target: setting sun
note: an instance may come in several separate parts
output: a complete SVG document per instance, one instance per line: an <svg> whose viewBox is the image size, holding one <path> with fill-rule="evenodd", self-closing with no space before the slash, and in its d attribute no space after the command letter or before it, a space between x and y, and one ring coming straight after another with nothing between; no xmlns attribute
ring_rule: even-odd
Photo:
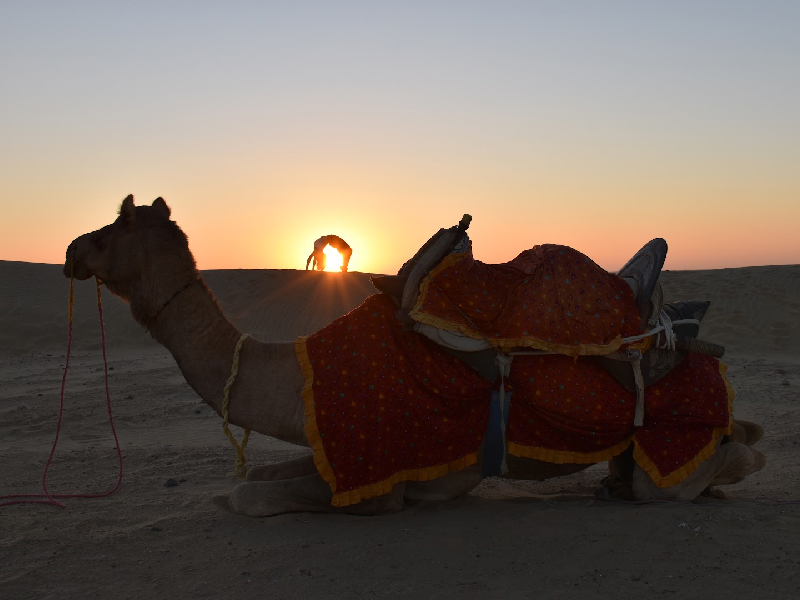
<svg viewBox="0 0 800 600"><path fill-rule="evenodd" d="M326 256L326 266L325 271L340 271L342 264L342 258L339 252L334 248L330 246L327 246L323 249Z"/></svg>

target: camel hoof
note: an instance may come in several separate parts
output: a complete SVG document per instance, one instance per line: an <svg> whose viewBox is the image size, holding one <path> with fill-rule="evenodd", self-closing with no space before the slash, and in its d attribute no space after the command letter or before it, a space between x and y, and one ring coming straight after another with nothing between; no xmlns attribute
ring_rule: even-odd
<svg viewBox="0 0 800 600"><path fill-rule="evenodd" d="M726 500L727 498L726 494L721 490L710 486L701 492L700 496L708 498L722 500Z"/></svg>
<svg viewBox="0 0 800 600"><path fill-rule="evenodd" d="M601 482L603 487L595 491L595 496L598 500L607 501L636 501L633 491L632 481L625 480L614 476L607 476Z"/></svg>

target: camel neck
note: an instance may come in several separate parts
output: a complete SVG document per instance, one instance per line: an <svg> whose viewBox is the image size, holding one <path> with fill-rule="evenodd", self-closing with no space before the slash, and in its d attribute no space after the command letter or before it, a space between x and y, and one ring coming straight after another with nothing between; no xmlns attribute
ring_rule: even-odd
<svg viewBox="0 0 800 600"><path fill-rule="evenodd" d="M208 405L220 415L225 385L231 373L234 350L241 333L225 316L203 280L199 277L198 284L189 286L171 300L151 323L149 328L153 337L171 352L188 383ZM229 418L231 423L293 443L306 444L301 393L303 382L302 375L294 353L294 343L270 344L247 339L242 347L238 375L230 393Z"/></svg>

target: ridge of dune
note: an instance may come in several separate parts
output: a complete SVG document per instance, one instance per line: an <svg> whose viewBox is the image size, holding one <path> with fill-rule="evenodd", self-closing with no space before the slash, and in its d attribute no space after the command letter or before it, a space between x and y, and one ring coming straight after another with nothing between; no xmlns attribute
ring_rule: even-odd
<svg viewBox="0 0 800 600"><path fill-rule="evenodd" d="M662 271L661 280L666 302L685 300L711 300L711 305L701 325L700 338L725 345L727 353L739 355L756 354L783 354L800 355L800 265L779 265L708 270Z"/></svg>

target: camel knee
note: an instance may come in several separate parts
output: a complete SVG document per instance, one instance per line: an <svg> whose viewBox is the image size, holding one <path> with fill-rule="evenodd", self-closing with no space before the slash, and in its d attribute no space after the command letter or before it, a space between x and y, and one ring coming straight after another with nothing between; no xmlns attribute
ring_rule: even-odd
<svg viewBox="0 0 800 600"><path fill-rule="evenodd" d="M634 469L633 488L634 496L639 500L692 501L711 485L727 485L737 483L749 475L763 468L766 462L765 456L759 451L737 442L731 442L719 446L713 455L704 461L694 472L679 483L669 487L659 488L644 470L636 464Z"/></svg>
<svg viewBox="0 0 800 600"><path fill-rule="evenodd" d="M721 464L711 481L710 485L727 485L740 482L749 475L762 469L766 463L766 458L761 452L742 443L730 442L719 447L716 453L720 457Z"/></svg>

